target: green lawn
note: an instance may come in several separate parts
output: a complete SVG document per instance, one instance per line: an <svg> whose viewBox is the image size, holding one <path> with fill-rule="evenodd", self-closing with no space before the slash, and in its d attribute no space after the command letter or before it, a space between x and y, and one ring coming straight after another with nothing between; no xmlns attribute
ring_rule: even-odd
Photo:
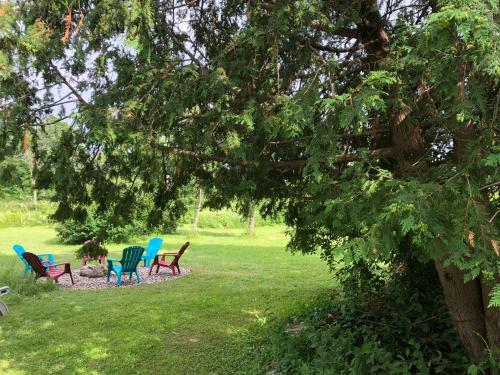
<svg viewBox="0 0 500 375"><path fill-rule="evenodd" d="M15 374L185 374L258 374L267 372L258 359L259 347L266 344L265 329L260 328L271 316L285 317L296 305L306 303L316 294L332 286L333 281L325 263L315 256L292 255L285 251L286 238L283 227L261 227L253 238L244 237L242 230L232 229L201 230L199 235L193 236L186 227L176 234L164 236L167 250L176 250L186 239L192 242L180 264L193 270L191 275L161 283L128 288L85 291L71 291L59 290L34 297L6 296L11 314L0 319L0 373L4 375ZM20 261L16 260L11 247L16 242L23 243L28 250L41 253L50 251L57 254L57 260L71 260L75 268L80 264L72 255L76 247L63 245L58 242L53 229L45 227L0 228L0 267L15 267L12 272L21 272ZM110 256L118 257L125 244L109 246ZM135 242L144 245L145 239Z"/></svg>

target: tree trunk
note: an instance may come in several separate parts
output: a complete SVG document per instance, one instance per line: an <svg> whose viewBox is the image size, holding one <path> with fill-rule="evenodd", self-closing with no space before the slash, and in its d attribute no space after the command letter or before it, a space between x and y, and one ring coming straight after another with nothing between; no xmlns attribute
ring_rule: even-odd
<svg viewBox="0 0 500 375"><path fill-rule="evenodd" d="M485 281L481 278L482 294L485 316L485 323L487 335L487 340L489 348L500 348L500 308L487 308L490 300L490 294L495 283ZM497 276L496 283L500 283L500 279Z"/></svg>
<svg viewBox="0 0 500 375"><path fill-rule="evenodd" d="M247 234L249 235L253 235L255 231L255 206L253 201L252 201L249 206L248 221Z"/></svg>
<svg viewBox="0 0 500 375"><path fill-rule="evenodd" d="M30 137L28 131L24 131L23 136L23 152L25 160L30 172L30 183L32 191L32 199L34 204L37 204L37 198L36 181L35 177L36 165L36 159L33 153L30 148Z"/></svg>
<svg viewBox="0 0 500 375"><path fill-rule="evenodd" d="M193 232L197 232L198 231L198 227L200 215L203 203L203 188L198 186L197 191L197 198L195 214L193 222Z"/></svg>
<svg viewBox="0 0 500 375"><path fill-rule="evenodd" d="M445 268L442 259L435 261L435 265L443 289L445 301L447 305L453 325L471 360L477 363L481 361L485 348L500 348L500 310L496 308L487 308L491 287L486 284L479 278L464 284L464 272L452 264Z"/></svg>
<svg viewBox="0 0 500 375"><path fill-rule="evenodd" d="M35 205L37 204L37 189L33 187L32 194L32 200ZM32 180L32 186L34 186L34 180Z"/></svg>

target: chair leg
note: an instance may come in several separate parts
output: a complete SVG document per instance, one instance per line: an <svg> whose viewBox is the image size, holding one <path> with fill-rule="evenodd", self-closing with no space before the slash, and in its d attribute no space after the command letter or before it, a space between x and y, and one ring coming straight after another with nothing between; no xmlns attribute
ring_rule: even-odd
<svg viewBox="0 0 500 375"><path fill-rule="evenodd" d="M121 278L122 274L121 272L116 275L118 275L118 279L117 284L119 287L121 284Z"/></svg>
<svg viewBox="0 0 500 375"><path fill-rule="evenodd" d="M108 286L109 286L110 276L111 272L112 271L108 270L107 277L107 283L106 281L107 285Z"/></svg>
<svg viewBox="0 0 500 375"><path fill-rule="evenodd" d="M136 273L137 281L138 285L140 282L140 277L138 271L134 272Z"/></svg>
<svg viewBox="0 0 500 375"><path fill-rule="evenodd" d="M73 285L74 285L74 281L72 276L72 272L70 270L69 274L72 284Z"/></svg>
<svg viewBox="0 0 500 375"><path fill-rule="evenodd" d="M156 270L156 275L158 273L160 268L160 264L158 264Z"/></svg>
<svg viewBox="0 0 500 375"><path fill-rule="evenodd" d="M181 272L178 264L177 263L176 267L178 271L179 274L181 274Z"/></svg>

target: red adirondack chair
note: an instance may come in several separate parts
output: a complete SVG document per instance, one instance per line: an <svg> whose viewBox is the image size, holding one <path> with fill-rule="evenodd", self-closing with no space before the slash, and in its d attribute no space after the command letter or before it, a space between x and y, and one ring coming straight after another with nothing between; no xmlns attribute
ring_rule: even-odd
<svg viewBox="0 0 500 375"><path fill-rule="evenodd" d="M35 273L35 278L45 277L52 278L57 284L60 277L65 274L69 274L73 285L74 283L70 267L70 263L65 263L51 264L48 268L43 264L37 255L29 252L24 252L22 255L24 259L25 259L32 268ZM62 268L55 268L55 266L61 266L64 265L64 269Z"/></svg>
<svg viewBox="0 0 500 375"><path fill-rule="evenodd" d="M151 275L152 270L156 265L156 273L160 272L159 271L160 267L165 267L169 268L172 272L175 277L176 273L176 267L179 274L180 274L179 261L180 258L189 245L191 243L186 242L180 249L177 253L167 253L157 254L154 259L153 263L150 268L149 275ZM173 259L170 263L165 260L167 256L173 257Z"/></svg>

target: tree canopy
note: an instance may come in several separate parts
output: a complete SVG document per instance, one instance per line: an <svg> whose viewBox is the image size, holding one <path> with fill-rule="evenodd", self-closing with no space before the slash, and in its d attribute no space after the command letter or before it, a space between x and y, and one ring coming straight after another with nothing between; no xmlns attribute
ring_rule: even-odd
<svg viewBox="0 0 500 375"><path fill-rule="evenodd" d="M85 217L89 204L114 212L116 219L129 217L143 194L153 194L155 203L149 214L151 223L182 213L178 190L194 179L205 189L208 205L219 208L238 196L261 203L265 215L284 211L292 235L289 247L295 251L318 252L332 265L337 261L391 262L410 256L423 261L435 261L457 329L472 358L478 358L483 346L470 332L480 332L492 346L500 346L499 313L480 306L490 304L488 294L499 270L498 228L500 147L498 143L500 90L500 6L497 0L382 0L330 1L139 0L4 1L0 8L0 106L1 157L18 146L25 129L35 134L70 118L71 125L50 158L51 167L39 172L39 186L54 186L60 204L55 216L60 220ZM450 303L456 296L445 280L454 271L481 295L467 297L479 308L469 316L475 325L462 330Z"/></svg>

